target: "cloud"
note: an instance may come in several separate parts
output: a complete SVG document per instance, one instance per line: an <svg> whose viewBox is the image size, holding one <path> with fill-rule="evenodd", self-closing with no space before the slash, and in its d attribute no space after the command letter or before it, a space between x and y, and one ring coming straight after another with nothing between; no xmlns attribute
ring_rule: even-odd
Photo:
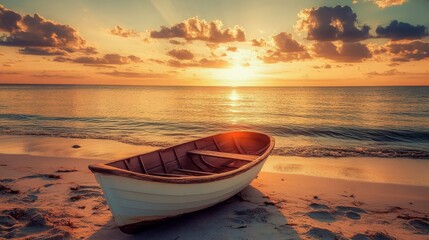
<svg viewBox="0 0 429 240"><path fill-rule="evenodd" d="M411 77L422 77L426 79L429 73L428 71L424 72L405 72L399 71L396 69L392 69L382 72L373 71L365 74L369 76L370 77L383 77L400 76L404 76L408 78Z"/></svg>
<svg viewBox="0 0 429 240"><path fill-rule="evenodd" d="M101 72L98 74L102 74L116 77L131 78L159 78L168 76L166 74L152 73L133 72L131 71L117 71L115 70L111 72Z"/></svg>
<svg viewBox="0 0 429 240"><path fill-rule="evenodd" d="M304 46L300 44L295 40L292 37L292 35L285 32L282 32L272 37L278 50L282 52L290 53L295 52L300 52L305 51L305 50Z"/></svg>
<svg viewBox="0 0 429 240"><path fill-rule="evenodd" d="M204 58L198 61L185 62L181 62L177 60L172 60L168 61L168 65L172 67L181 68L195 67L204 68L226 68L232 65L228 62L220 59L210 59Z"/></svg>
<svg viewBox="0 0 429 240"><path fill-rule="evenodd" d="M190 51L186 49L179 49L177 50L176 49L169 51L167 54L170 56L180 60L189 60L194 58L194 54Z"/></svg>
<svg viewBox="0 0 429 240"><path fill-rule="evenodd" d="M21 15L15 12L5 8L4 7L3 5L0 5L0 30L6 32L12 32L17 31L21 28L19 25L22 19Z"/></svg>
<svg viewBox="0 0 429 240"><path fill-rule="evenodd" d="M138 32L134 30L130 30L126 29L125 28L118 25L117 25L112 29L111 28L110 33L114 35L126 38L131 37L138 37L139 35L139 33Z"/></svg>
<svg viewBox="0 0 429 240"><path fill-rule="evenodd" d="M393 6L398 6L403 4L408 1L406 0L364 0L366 1L370 1L377 5L380 8L385 8ZM357 3L359 1L357 0L353 0L353 3Z"/></svg>
<svg viewBox="0 0 429 240"><path fill-rule="evenodd" d="M74 75L69 74L51 73L44 71L42 73L38 74L34 74L30 75L33 77L40 78L80 78L80 76L74 74Z"/></svg>
<svg viewBox="0 0 429 240"><path fill-rule="evenodd" d="M334 41L339 40L349 42L364 40L370 37L369 33L370 27L366 25L361 26L357 26L358 21L357 16L349 6L337 6L335 7L323 7L307 9L302 10L299 14L300 19L297 25L297 30L302 30L307 32L307 39L319 41Z"/></svg>
<svg viewBox="0 0 429 240"><path fill-rule="evenodd" d="M182 42L172 39L170 39L169 42L170 44L175 45L183 45L186 43Z"/></svg>
<svg viewBox="0 0 429 240"><path fill-rule="evenodd" d="M394 42L388 43L386 47L380 53L387 52L395 56L392 59L393 62L402 62L417 61L429 58L429 43L420 41L413 41L409 42L404 42L402 43L398 42Z"/></svg>
<svg viewBox="0 0 429 240"><path fill-rule="evenodd" d="M20 72L16 72L6 71L0 71L0 75L13 75L22 74Z"/></svg>
<svg viewBox="0 0 429 240"><path fill-rule="evenodd" d="M251 40L252 46L257 47L263 47L267 45L265 40L262 38L258 39L255 39Z"/></svg>
<svg viewBox="0 0 429 240"><path fill-rule="evenodd" d="M367 75L374 76L387 76L398 75L402 75L406 74L404 72L400 72L396 69L392 69L388 70L384 72L380 72L380 73L376 71L366 73Z"/></svg>
<svg viewBox="0 0 429 240"><path fill-rule="evenodd" d="M164 61L157 59L151 58L147 60L149 60L149 61L159 64L164 64Z"/></svg>
<svg viewBox="0 0 429 240"><path fill-rule="evenodd" d="M293 39L291 34L284 32L279 33L279 34L272 36L274 43L274 49L267 50L264 56L258 57L265 63L289 62L291 61L307 59L311 57L306 50L306 48L295 40Z"/></svg>
<svg viewBox="0 0 429 240"><path fill-rule="evenodd" d="M326 65L314 66L313 67L313 68L318 69L330 69L333 67L329 64L324 64Z"/></svg>
<svg viewBox="0 0 429 240"><path fill-rule="evenodd" d="M219 44L215 43L206 43L206 45L209 49L214 50L218 48L219 48Z"/></svg>
<svg viewBox="0 0 429 240"><path fill-rule="evenodd" d="M31 47L27 47L19 49L19 51L21 54L30 55L42 55L46 56L65 55L67 54L67 52L59 49L53 48L32 47Z"/></svg>
<svg viewBox="0 0 429 240"><path fill-rule="evenodd" d="M267 50L264 56L258 58L261 60L265 63L272 64L272 63L285 62L289 62L294 61L307 59L311 58L309 54L305 51L301 52L294 52L286 53L279 51Z"/></svg>
<svg viewBox="0 0 429 240"><path fill-rule="evenodd" d="M224 28L223 24L220 20L216 20L208 22L203 19L199 19L198 17L194 17L183 21L170 27L162 26L160 31L151 31L149 35L153 38L165 39L176 38L182 38L189 41L198 40L216 43L237 42L235 41L241 42L245 41L245 32L243 28L238 26L231 28Z"/></svg>
<svg viewBox="0 0 429 240"><path fill-rule="evenodd" d="M229 47L225 50L228 51L233 52L237 52L238 50L238 48L236 47Z"/></svg>
<svg viewBox="0 0 429 240"><path fill-rule="evenodd" d="M127 56L123 56L118 54L105 54L104 56L100 57L85 56L74 58L61 57L57 57L53 60L59 62L70 62L77 63L86 64L90 66L94 65L94 66L107 64L108 65L119 65L142 62L142 61L139 57L132 55Z"/></svg>
<svg viewBox="0 0 429 240"><path fill-rule="evenodd" d="M0 5L0 32L6 33L0 38L0 45L8 46L27 47L50 47L59 49L64 51L71 52L78 51L85 48L86 41L81 37L75 29L68 25L58 23L48 20L37 14L33 16L27 15L21 15Z"/></svg>
<svg viewBox="0 0 429 240"><path fill-rule="evenodd" d="M385 27L379 26L377 27L376 32L378 35L378 37L387 38L389 38L393 40L397 40L408 39L410 40L415 39L419 39L429 35L426 27L422 25L418 25L414 26L408 23L400 22L396 21L398 20L393 20L389 25Z"/></svg>
<svg viewBox="0 0 429 240"><path fill-rule="evenodd" d="M313 45L313 51L317 56L341 62L359 62L365 59L372 57L372 54L366 45L358 42L354 43L346 43L348 42L343 43L337 47L336 45L331 42L319 42Z"/></svg>

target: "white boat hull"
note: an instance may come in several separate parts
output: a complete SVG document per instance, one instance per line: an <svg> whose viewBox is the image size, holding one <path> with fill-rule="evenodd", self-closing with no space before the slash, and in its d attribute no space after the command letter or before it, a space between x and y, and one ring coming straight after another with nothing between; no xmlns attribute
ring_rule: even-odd
<svg viewBox="0 0 429 240"><path fill-rule="evenodd" d="M172 217L200 210L212 206L229 198L236 194L249 185L251 181L255 178L261 169L266 159L247 171L218 181L199 183L172 183L148 181L101 173L96 172L95 175L98 182L101 186L116 223L120 227L137 223L154 221Z"/></svg>

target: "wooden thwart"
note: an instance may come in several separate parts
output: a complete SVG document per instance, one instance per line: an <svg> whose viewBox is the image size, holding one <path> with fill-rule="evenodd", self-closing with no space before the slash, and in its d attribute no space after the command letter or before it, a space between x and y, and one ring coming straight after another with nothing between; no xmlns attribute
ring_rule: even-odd
<svg viewBox="0 0 429 240"><path fill-rule="evenodd" d="M251 162L257 159L260 156L254 155L238 154L234 153L230 153L214 151L206 150L192 150L187 152L190 154L193 154L205 156L216 157L228 159L240 160L241 161Z"/></svg>
<svg viewBox="0 0 429 240"><path fill-rule="evenodd" d="M181 172L190 173L204 175L213 175L214 173L199 171L184 169L174 169L177 171Z"/></svg>
<svg viewBox="0 0 429 240"><path fill-rule="evenodd" d="M165 173L150 173L150 175L162 176L169 177L186 177L190 175L187 175L177 174Z"/></svg>

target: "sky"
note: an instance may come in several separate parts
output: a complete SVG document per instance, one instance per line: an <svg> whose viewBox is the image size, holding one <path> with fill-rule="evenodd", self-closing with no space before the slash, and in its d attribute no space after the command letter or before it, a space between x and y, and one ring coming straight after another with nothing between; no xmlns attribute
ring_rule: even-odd
<svg viewBox="0 0 429 240"><path fill-rule="evenodd" d="M221 0L217 1L197 0L176 1L164 0L143 1L139 0L120 1L96 0L53 1L49 0L0 0L0 84L73 84L207 86L374 86L429 85L429 44L427 11L429 0L363 0L323 1L317 0L287 1Z"/></svg>

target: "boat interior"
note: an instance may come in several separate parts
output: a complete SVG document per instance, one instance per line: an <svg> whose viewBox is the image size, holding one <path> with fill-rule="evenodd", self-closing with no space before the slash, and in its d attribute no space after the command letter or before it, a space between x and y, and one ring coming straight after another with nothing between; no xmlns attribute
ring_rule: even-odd
<svg viewBox="0 0 429 240"><path fill-rule="evenodd" d="M267 151L270 146L271 138L264 134L252 132L231 132L212 136L204 138L163 149L135 156L106 164L108 166L143 174L167 177L178 177L201 176L211 175L231 171L240 168L256 160Z"/></svg>

